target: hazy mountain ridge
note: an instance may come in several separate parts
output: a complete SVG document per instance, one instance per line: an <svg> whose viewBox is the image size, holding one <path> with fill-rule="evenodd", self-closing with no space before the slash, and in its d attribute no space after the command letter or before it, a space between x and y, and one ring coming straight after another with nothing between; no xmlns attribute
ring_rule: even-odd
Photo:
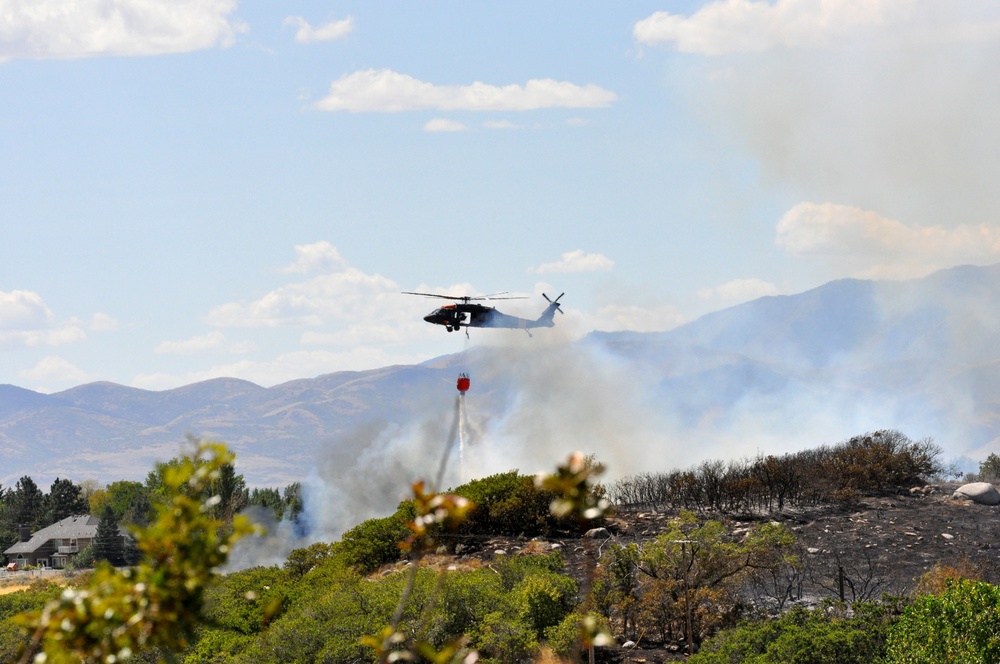
<svg viewBox="0 0 1000 664"><path fill-rule="evenodd" d="M851 427L898 428L915 437L932 435L955 455L984 448L1000 437L1000 266L952 268L910 282L839 280L796 295L766 297L710 314L665 333L595 332L568 349L564 362L586 352L614 357L620 372L635 372L656 410L672 419L671 436L703 440L740 434L746 423L788 423L788 430L775 431L770 439L792 449L812 445L860 432ZM501 419L522 388L509 363L498 355L522 351L475 347L469 357L443 356L418 365L329 374L265 388L243 380L220 378L159 392L97 382L49 395L0 384L0 438L5 453L0 479L5 485L28 473L45 484L58 472L77 480L93 476L103 481L144 476L154 458L176 455L186 434L222 439L235 448L251 483L279 484L305 477L326 445L364 445L363 436L354 441L350 432L371 423L419 426L428 412L449 415L457 370L468 360L479 369L472 386L482 413ZM523 354L538 353L544 340L528 340Z"/></svg>

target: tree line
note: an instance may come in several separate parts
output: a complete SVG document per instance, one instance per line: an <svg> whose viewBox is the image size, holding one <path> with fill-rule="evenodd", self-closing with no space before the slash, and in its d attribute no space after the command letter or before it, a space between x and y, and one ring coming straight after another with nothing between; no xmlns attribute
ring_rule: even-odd
<svg viewBox="0 0 1000 664"><path fill-rule="evenodd" d="M914 441L896 430L881 430L853 437L840 443L781 455L759 455L753 458L725 461L706 461L693 469L633 475L611 483L606 488L609 499L621 509L693 510L700 512L755 513L828 503L854 503L864 495L909 487L946 471L940 459L941 449L929 439Z"/></svg>
<svg viewBox="0 0 1000 664"><path fill-rule="evenodd" d="M111 526L147 527L156 513L156 506L164 503L169 497L169 488L165 481L166 474L182 465L182 457L155 464L143 482L119 480L102 487L90 480L77 484L68 479L57 478L45 493L30 476L23 476L11 487L0 487L0 554L19 540L21 526L33 532L71 516L90 514L101 518L106 530ZM250 506L257 506L271 511L277 520L297 521L303 508L301 484L296 482L282 488L261 487L247 488L244 476L238 473L232 463L221 465L218 476L204 488L208 495L219 495L219 501L211 506L211 516L228 523L241 511ZM93 552L86 552L79 561L88 564L94 560L88 556Z"/></svg>

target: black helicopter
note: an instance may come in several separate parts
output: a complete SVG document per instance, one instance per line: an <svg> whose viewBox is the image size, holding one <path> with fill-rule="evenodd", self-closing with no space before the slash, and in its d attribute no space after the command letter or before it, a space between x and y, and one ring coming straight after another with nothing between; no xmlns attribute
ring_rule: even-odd
<svg viewBox="0 0 1000 664"><path fill-rule="evenodd" d="M520 296L507 296L503 293L485 296L453 296L427 293L403 292L408 294L452 300L456 303L444 305L423 318L427 322L444 326L449 333L463 327L507 328L528 330L534 328L553 326L556 310L563 314L559 300L563 293L553 300L543 293L543 297L550 303L537 319L531 320L505 314L491 307L479 303L477 301L511 299L527 299Z"/></svg>

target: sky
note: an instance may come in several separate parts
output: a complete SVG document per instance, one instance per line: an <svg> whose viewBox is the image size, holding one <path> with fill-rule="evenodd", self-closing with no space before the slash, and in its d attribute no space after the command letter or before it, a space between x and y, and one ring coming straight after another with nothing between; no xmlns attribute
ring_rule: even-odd
<svg viewBox="0 0 1000 664"><path fill-rule="evenodd" d="M504 312L536 317L550 297L565 292L559 326L569 336L596 330L665 331L712 311L765 295L797 293L841 277L906 279L958 264L1000 262L1000 149L1000 4L992 0L764 0L456 3L189 0L0 0L0 382L49 393L99 380L158 391L224 375L268 386L337 371L414 363L463 349L463 337L421 321L439 303L401 290L467 295L506 292L528 298L495 303ZM524 332L472 330L473 344Z"/></svg>

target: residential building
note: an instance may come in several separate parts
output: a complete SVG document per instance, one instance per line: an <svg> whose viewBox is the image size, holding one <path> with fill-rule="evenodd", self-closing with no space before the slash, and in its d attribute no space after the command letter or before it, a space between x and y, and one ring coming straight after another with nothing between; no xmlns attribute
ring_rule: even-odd
<svg viewBox="0 0 1000 664"><path fill-rule="evenodd" d="M96 537L97 529L100 519L92 515L78 515L65 518L32 534L24 526L20 530L20 541L4 551L9 562L16 562L21 569L26 565L59 568L65 567L70 559L92 543ZM132 539L132 535L119 525L119 533L124 538Z"/></svg>

